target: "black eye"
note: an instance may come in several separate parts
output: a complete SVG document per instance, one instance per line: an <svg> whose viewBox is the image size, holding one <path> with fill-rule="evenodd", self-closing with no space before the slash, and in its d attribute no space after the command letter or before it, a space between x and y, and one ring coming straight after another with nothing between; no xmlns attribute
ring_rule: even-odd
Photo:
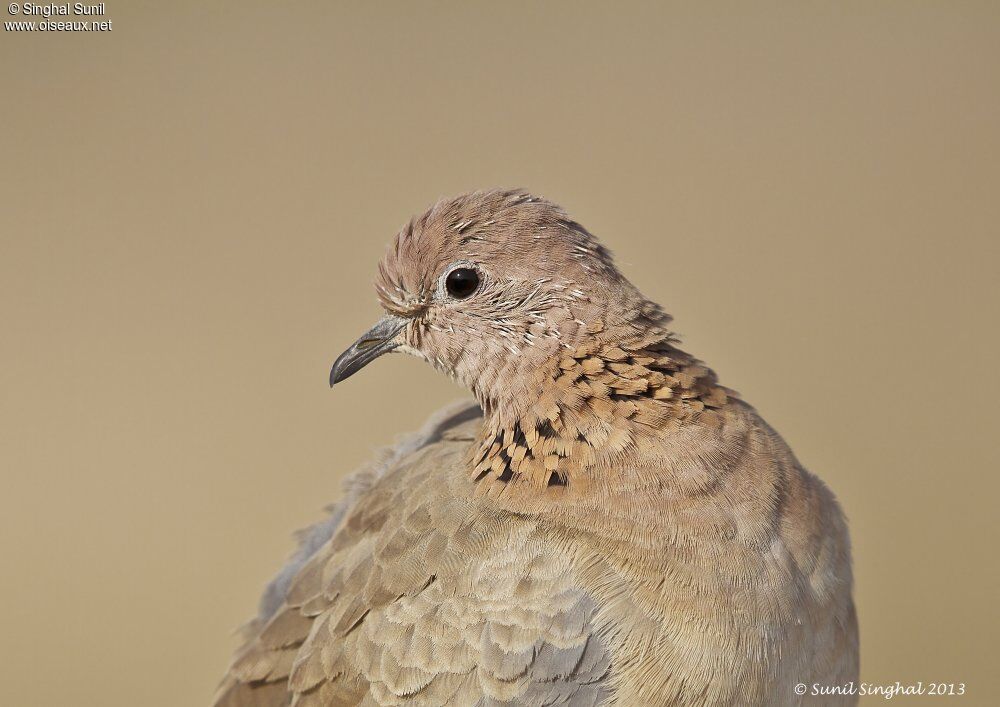
<svg viewBox="0 0 1000 707"><path fill-rule="evenodd" d="M457 299L464 299L470 296L478 287L480 280L478 273L474 269L470 268L461 267L453 270L446 277L445 284L448 294Z"/></svg>

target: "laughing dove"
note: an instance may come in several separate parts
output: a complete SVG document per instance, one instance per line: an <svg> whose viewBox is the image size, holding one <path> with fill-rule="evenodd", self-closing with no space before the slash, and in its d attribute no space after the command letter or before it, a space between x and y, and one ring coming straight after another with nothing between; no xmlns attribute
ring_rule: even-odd
<svg viewBox="0 0 1000 707"><path fill-rule="evenodd" d="M796 695L796 684L842 685L858 678L858 641L848 536L843 515L829 489L800 465L780 436L700 362L677 347L667 315L620 274L604 246L556 205L523 192L495 190L443 200L401 229L379 266L376 287L385 316L335 361L330 384L339 382L390 350L418 356L466 386L478 401L439 412L423 429L353 476L327 521L305 532L299 552L269 587L219 690L216 706L445 705L815 705L817 698ZM827 697L832 704L852 703L851 697Z"/></svg>

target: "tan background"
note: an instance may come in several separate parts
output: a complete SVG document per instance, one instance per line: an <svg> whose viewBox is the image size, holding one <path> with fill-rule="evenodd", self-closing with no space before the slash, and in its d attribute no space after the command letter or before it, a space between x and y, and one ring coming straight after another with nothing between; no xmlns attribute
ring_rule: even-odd
<svg viewBox="0 0 1000 707"><path fill-rule="evenodd" d="M810 3L658 6L480 3L143 4L107 1L112 33L0 35L0 289L0 608L0 702L4 705L205 705L228 659L233 629L253 612L259 589L291 549L290 531L319 517L347 471L461 391L425 365L401 356L382 361L332 392L325 384L331 360L378 314L370 279L384 245L403 221L441 195L493 185L523 185L559 201L612 248L629 277L672 312L688 346L750 400L841 497L853 529L865 680L966 682L965 704L996 704L998 698L997 433L998 224L1000 217L1000 16L997 3Z"/></svg>

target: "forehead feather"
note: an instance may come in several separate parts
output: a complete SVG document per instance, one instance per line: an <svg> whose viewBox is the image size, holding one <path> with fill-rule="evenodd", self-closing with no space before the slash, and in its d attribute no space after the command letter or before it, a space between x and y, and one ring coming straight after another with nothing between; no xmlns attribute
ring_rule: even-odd
<svg viewBox="0 0 1000 707"><path fill-rule="evenodd" d="M460 260L480 263L486 269L530 266L537 270L537 277L549 275L556 269L562 272L577 270L593 273L594 268L614 271L609 252L584 228L570 219L559 206L521 190L491 190L467 193L454 198L439 201L430 209L404 226L389 246L380 264L376 285L383 306L392 311L411 313L424 307L436 288L437 281L447 266Z"/></svg>

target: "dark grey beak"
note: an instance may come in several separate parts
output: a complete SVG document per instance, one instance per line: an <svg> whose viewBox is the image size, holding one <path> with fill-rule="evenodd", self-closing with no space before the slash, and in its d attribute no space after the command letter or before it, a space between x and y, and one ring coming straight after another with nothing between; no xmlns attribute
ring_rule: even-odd
<svg viewBox="0 0 1000 707"><path fill-rule="evenodd" d="M381 319L367 332L338 357L331 370L329 379L331 387L335 384L349 377L369 363L382 355L391 351L400 344L394 340L395 335L407 324L407 319L391 315L387 315Z"/></svg>

